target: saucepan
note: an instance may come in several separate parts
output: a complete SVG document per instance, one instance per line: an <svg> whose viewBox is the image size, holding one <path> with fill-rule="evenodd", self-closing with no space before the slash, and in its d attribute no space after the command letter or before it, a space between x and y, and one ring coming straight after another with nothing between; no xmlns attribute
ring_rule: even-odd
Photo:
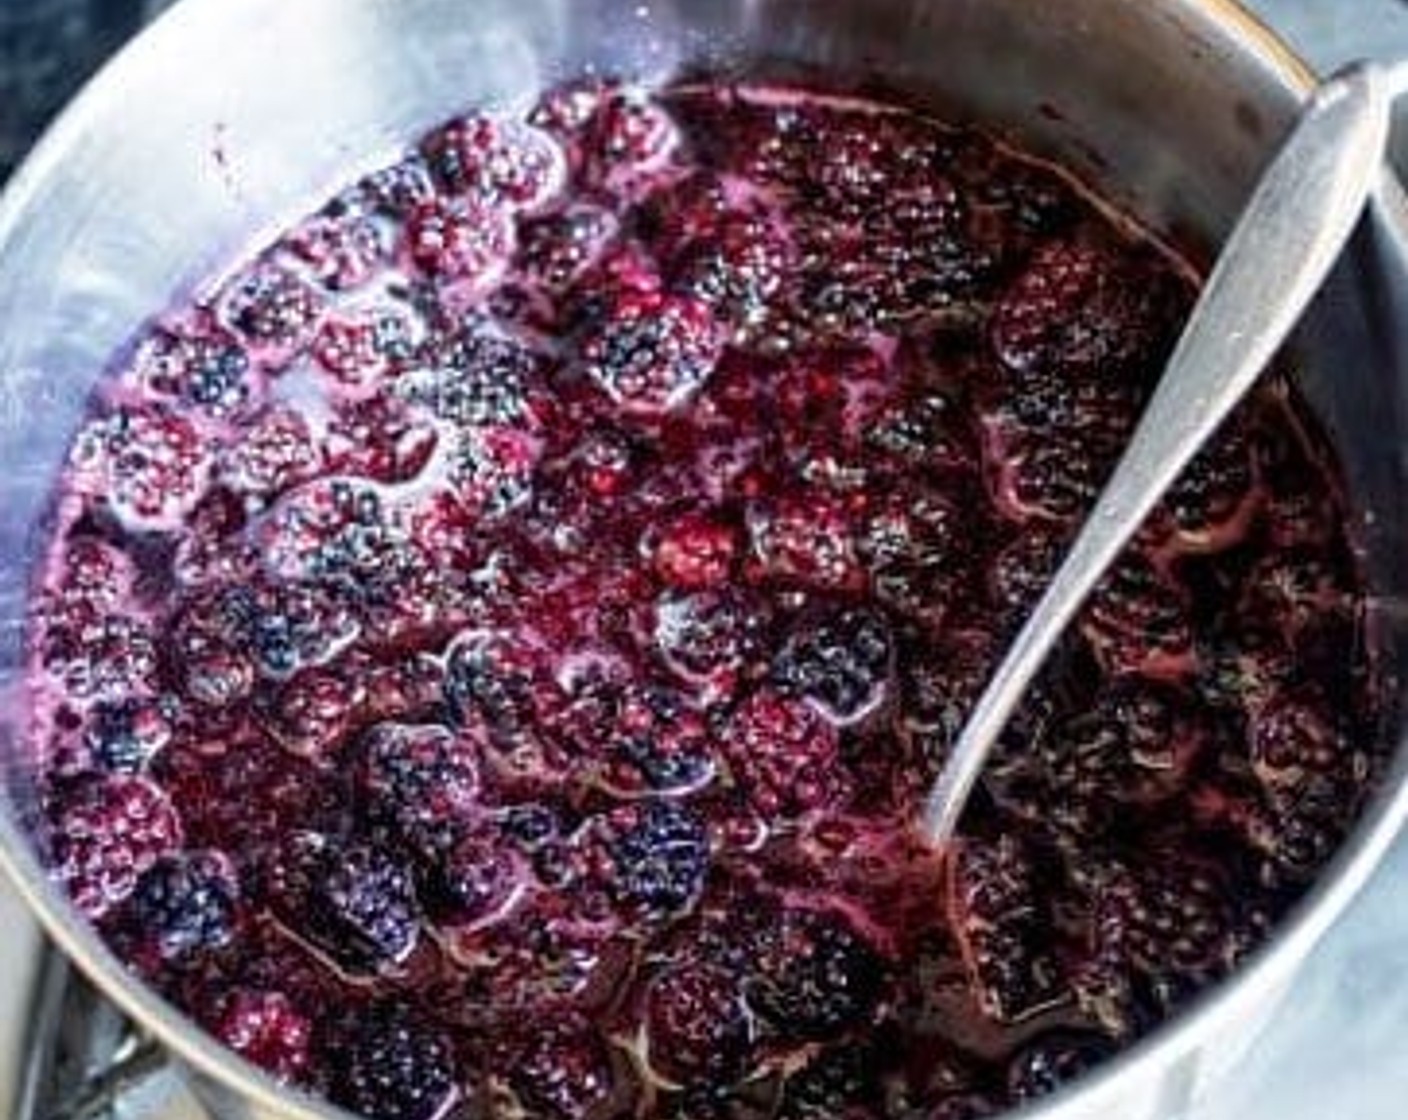
<svg viewBox="0 0 1408 1120"><path fill-rule="evenodd" d="M337 1110L282 1088L216 1044L125 970L48 881L26 834L34 804L18 691L25 602L49 489L92 385L142 322L358 174L389 162L418 132L476 103L522 100L552 81L592 68L654 78L702 64L785 73L813 70L881 84L949 116L977 121L1067 165L1191 253L1211 256L1313 77L1266 28L1229 0L573 0L184 0L133 44L73 103L14 179L0 204L0 646L1 862L52 938L113 1001L169 1049L213 1114L227 1120L334 1118ZM1408 376L1408 212L1387 176L1367 219L1296 341L1297 378L1344 464L1372 590L1371 634L1389 680L1382 731L1387 749L1402 743L1408 614ZM1313 947L1377 867L1408 812L1407 751L1399 748L1380 793L1321 880L1257 957L1175 1021L1031 1111L1045 1120L1175 1117L1233 1066Z"/></svg>

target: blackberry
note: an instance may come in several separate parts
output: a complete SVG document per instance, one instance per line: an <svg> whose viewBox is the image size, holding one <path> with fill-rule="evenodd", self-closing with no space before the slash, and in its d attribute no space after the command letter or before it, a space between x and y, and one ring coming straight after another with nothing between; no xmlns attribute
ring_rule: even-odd
<svg viewBox="0 0 1408 1120"><path fill-rule="evenodd" d="M654 977L646 992L643 1022L648 1062L655 1074L681 1085L732 1079L744 1072L753 1040L754 1028L735 975L717 966L685 964L668 970Z"/></svg>
<svg viewBox="0 0 1408 1120"><path fill-rule="evenodd" d="M892 638L886 621L874 611L856 608L843 610L795 633L782 650L772 672L775 684L785 691L804 696L836 723L847 724L862 718L882 702L892 668Z"/></svg>
<svg viewBox="0 0 1408 1120"><path fill-rule="evenodd" d="M321 367L340 381L359 388L375 385L390 372L404 368L412 356L414 327L407 317L388 307L345 316L329 316L322 324L312 347L313 356Z"/></svg>
<svg viewBox="0 0 1408 1120"><path fill-rule="evenodd" d="M204 333L181 333L159 328L139 350L134 365L135 374L145 387L158 395L177 398L217 417L224 417L238 411L250 398L248 353L228 334L218 328L206 327Z"/></svg>
<svg viewBox="0 0 1408 1120"><path fill-rule="evenodd" d="M762 600L731 588L683 593L667 592L655 602L653 638L660 655L673 673L692 686L707 692L730 693L741 675L763 647L768 614Z"/></svg>
<svg viewBox="0 0 1408 1120"><path fill-rule="evenodd" d="M344 747L346 734L366 695L359 682L347 673L330 668L305 670L284 684L273 699L266 725L272 734L286 750L305 758L324 761L337 757Z"/></svg>
<svg viewBox="0 0 1408 1120"><path fill-rule="evenodd" d="M1167 271L1157 271L1132 260L1122 260L1107 246L1071 239L1049 241L1035 252L1025 268L999 300L990 320L990 341L995 354L1011 372L1019 373L1055 368L1096 374L1102 379L1117 380L1117 375L1156 361L1170 340L1188 296Z"/></svg>
<svg viewBox="0 0 1408 1120"><path fill-rule="evenodd" d="M145 769L148 763L172 738L172 726L164 705L159 702L125 700L96 706L90 715L84 734L85 744L94 763L104 770L114 773L135 774Z"/></svg>
<svg viewBox="0 0 1408 1120"><path fill-rule="evenodd" d="M620 796L633 797L648 793L681 794L697 791L711 782L717 769L708 722L678 693L668 688L635 685L602 691L600 707L593 711L603 717L581 727L577 738L584 751L602 758L602 771L596 778L605 789Z"/></svg>
<svg viewBox="0 0 1408 1120"><path fill-rule="evenodd" d="M957 504L944 494L927 488L915 487L897 490L876 502L865 522L856 546L858 555L876 579L893 567L955 571L958 566L955 562L955 543L959 536L962 515Z"/></svg>
<svg viewBox="0 0 1408 1120"><path fill-rule="evenodd" d="M1188 588L1136 553L1126 554L1096 588L1078 619L1078 626L1109 675L1134 674L1173 680L1190 674L1197 669L1194 647L1192 605Z"/></svg>
<svg viewBox="0 0 1408 1120"><path fill-rule="evenodd" d="M887 979L884 961L842 915L823 911L787 910L770 940L747 990L750 1005L784 1036L799 1039L826 1039L863 1023L874 1013L885 993Z"/></svg>
<svg viewBox="0 0 1408 1120"><path fill-rule="evenodd" d="M606 858L604 887L618 904L652 917L677 913L688 907L700 893L711 861L706 827L690 810L674 802L654 801L615 810L604 819L587 826L592 840L598 843Z"/></svg>
<svg viewBox="0 0 1408 1120"><path fill-rule="evenodd" d="M211 469L212 448L202 437L194 421L173 405L125 405L92 418L76 436L69 460L74 469L73 484L79 491L103 497L127 523L157 530L168 530L183 522L207 493Z"/></svg>
<svg viewBox="0 0 1408 1120"><path fill-rule="evenodd" d="M500 829L482 826L464 832L454 843L438 854L421 875L421 893L431 917L439 927L481 929L501 921L508 916L523 897L531 880L526 856L505 843Z"/></svg>
<svg viewBox="0 0 1408 1120"><path fill-rule="evenodd" d="M402 398L433 413L439 419L462 426L503 425L519 424L529 417L529 390L537 374L539 359L520 342L469 326L449 337L435 336L422 349L417 366L397 379L395 390Z"/></svg>
<svg viewBox="0 0 1408 1120"><path fill-rule="evenodd" d="M1104 686L1073 714L1060 716L1031 735L1014 734L984 781L1000 804L1038 827L1051 828L1064 838L1087 841L1128 823L1142 810L1164 804L1181 792L1211 739L1208 723L1192 696L1175 687L1131 677Z"/></svg>
<svg viewBox="0 0 1408 1120"><path fill-rule="evenodd" d="M279 1080L292 1081L304 1072L309 1063L312 1026L310 1019L282 992L261 990L236 992L225 1000L214 1023L214 1033L223 1043Z"/></svg>
<svg viewBox="0 0 1408 1120"><path fill-rule="evenodd" d="M713 306L719 316L740 332L755 330L767 321L772 304L794 262L787 242L779 236L764 217L735 214L722 220L710 234L688 246L676 264L677 288Z"/></svg>
<svg viewBox="0 0 1408 1120"><path fill-rule="evenodd" d="M360 635L360 621L346 602L346 597L310 583L273 586L235 585L225 589L201 621L214 630L213 637L248 655L262 674L275 679L288 679L302 667L326 664Z"/></svg>
<svg viewBox="0 0 1408 1120"><path fill-rule="evenodd" d="M464 975L463 994L472 1007L507 1017L501 1021L511 1024L553 1017L602 993L603 977L613 974L622 959L609 943L621 924L601 919L611 915L583 915L584 892L570 889L536 889L496 920L475 926L451 928L444 944Z"/></svg>
<svg viewBox="0 0 1408 1120"><path fill-rule="evenodd" d="M182 838L181 820L168 797L159 787L143 779L123 776L87 776L58 792L49 806L53 871L79 909L96 919L133 893L139 877L162 858L178 848Z"/></svg>
<svg viewBox="0 0 1408 1120"><path fill-rule="evenodd" d="M380 213L395 218L402 218L434 197L435 189L425 161L415 157L408 157L393 165L373 172L360 181L357 190L373 208Z"/></svg>
<svg viewBox="0 0 1408 1120"><path fill-rule="evenodd" d="M252 649L265 671L271 676L287 677L301 666L323 664L357 637L359 626L352 613L320 589L292 587L282 590L268 599L252 620L249 638Z"/></svg>
<svg viewBox="0 0 1408 1120"><path fill-rule="evenodd" d="M905 470L918 465L933 468L962 468L975 462L978 452L969 417L962 401L953 390L930 389L899 401L864 434L867 448L895 461Z"/></svg>
<svg viewBox="0 0 1408 1120"><path fill-rule="evenodd" d="M560 821L558 813L545 804L529 802L506 806L498 816L498 822L505 835L522 850L529 853L537 852L554 843L560 837Z"/></svg>
<svg viewBox="0 0 1408 1120"><path fill-rule="evenodd" d="M509 1044L503 1062L509 1087L528 1116L566 1120L581 1120L591 1114L611 1092L613 1085L612 1069L604 1042L594 1027L580 1016L562 1015L542 1023Z"/></svg>
<svg viewBox="0 0 1408 1120"><path fill-rule="evenodd" d="M441 432L429 418L416 414L384 396L365 400L339 402L327 427L322 444L330 473L357 477L388 485L411 482L424 471L441 443Z"/></svg>
<svg viewBox="0 0 1408 1120"><path fill-rule="evenodd" d="M875 1106L882 1096L878 1076L878 1055L854 1046L839 1046L816 1052L806 1064L786 1079L778 1112L778 1120L866 1120L877 1115Z"/></svg>
<svg viewBox="0 0 1408 1120"><path fill-rule="evenodd" d="M328 1046L328 1066L333 1072L332 1094L338 1103L371 1120L430 1120L443 1114L458 1094L456 1070L451 1046L444 1036L395 1007L364 1014L349 1037L341 1037Z"/></svg>
<svg viewBox="0 0 1408 1120"><path fill-rule="evenodd" d="M618 300L600 331L587 341L582 349L586 372L601 391L627 414L647 417L658 416L686 405L709 378L722 351L722 336L708 306L699 300L651 293L631 294Z"/></svg>
<svg viewBox="0 0 1408 1120"><path fill-rule="evenodd" d="M349 195L335 200L292 232L285 240L284 245L305 263L322 286L334 292L348 291L366 284L387 263L386 238L382 229L363 205Z"/></svg>
<svg viewBox="0 0 1408 1120"><path fill-rule="evenodd" d="M304 832L291 836L276 854L265 885L271 910L290 930L323 951L340 967L352 973L374 973L403 962L418 944L420 929L411 873L387 853L363 841L339 841L324 835Z"/></svg>
<svg viewBox="0 0 1408 1120"><path fill-rule="evenodd" d="M319 466L320 452L306 418L301 412L285 407L274 406L262 411L248 421L240 441L222 452L219 465L221 481L231 495L255 505L263 502L312 476ZM218 522L206 541L188 539L181 547L199 552L198 545L205 544L205 550L221 555L228 546L222 535L227 525ZM239 511L229 519L234 521L243 514L243 502Z"/></svg>
<svg viewBox="0 0 1408 1120"><path fill-rule="evenodd" d="M1195 553L1217 552L1232 546L1244 539L1263 496L1259 483L1257 462L1245 427L1234 423L1224 427L1214 442L1197 456L1169 490L1162 503L1162 510L1167 516L1175 546L1183 551Z"/></svg>
<svg viewBox="0 0 1408 1120"><path fill-rule="evenodd" d="M510 634L490 631L470 631L456 638L446 655L445 698L453 714L463 724L481 723L497 739L511 741L535 720L538 677L536 651Z"/></svg>
<svg viewBox="0 0 1408 1120"><path fill-rule="evenodd" d="M839 759L839 732L809 704L784 696L772 689L761 689L748 698L734 713L719 741L733 780L755 810L768 819L798 817L838 801L847 790L847 779Z"/></svg>
<svg viewBox="0 0 1408 1120"><path fill-rule="evenodd" d="M161 959L172 964L186 963L207 952L228 946L235 935L238 901L238 888L232 866L224 855L209 851L171 855L155 863L137 882L129 904L133 934L154 947Z"/></svg>
<svg viewBox="0 0 1408 1120"><path fill-rule="evenodd" d="M1079 520L1092 505L1107 477L1108 460L1099 444L1083 432L1063 431L1020 437L1003 448L1004 454L990 462L987 477L993 501L1002 515L1024 526L1044 522L1063 528Z"/></svg>
<svg viewBox="0 0 1408 1120"><path fill-rule="evenodd" d="M486 281L499 272L512 250L513 228L508 215L467 196L437 197L416 207L406 220L404 231L404 250L426 276L441 282Z"/></svg>
<svg viewBox="0 0 1408 1120"><path fill-rule="evenodd" d="M531 209L544 201L556 187L561 156L546 134L522 125L475 114L454 120L425 136L420 145L420 155L440 187L449 194L466 194L498 207Z"/></svg>
<svg viewBox="0 0 1408 1120"><path fill-rule="evenodd" d="M453 497L471 516L480 519L501 517L529 502L534 494L534 472L543 446L534 433L511 427L462 429L455 440L450 455L448 478L453 488Z"/></svg>
<svg viewBox="0 0 1408 1120"><path fill-rule="evenodd" d="M1058 369L1039 372L1025 371L1016 385L1005 381L985 387L979 397L979 423L989 442L1028 447L1056 438L1069 448L1075 440L1084 453L1112 465L1137 422L1143 395L1136 385L1104 385L1066 376Z"/></svg>
<svg viewBox="0 0 1408 1120"><path fill-rule="evenodd" d="M524 270L554 292L562 292L596 259L616 227L616 220L607 212L591 205L574 205L560 212L520 224L520 260Z"/></svg>
<svg viewBox="0 0 1408 1120"><path fill-rule="evenodd" d="M665 794L694 791L708 784L714 776L715 766L706 741L701 735L688 733L672 736L667 731L654 735L648 734L623 738L614 743L614 765L631 776L626 785L631 793L637 784L653 792Z"/></svg>
<svg viewBox="0 0 1408 1120"><path fill-rule="evenodd" d="M755 582L766 582L829 590L857 589L865 579L855 549L855 525L844 504L827 493L815 489L751 503L746 516L753 570L744 572Z"/></svg>
<svg viewBox="0 0 1408 1120"><path fill-rule="evenodd" d="M950 858L948 900L951 924L979 1006L991 1017L1010 1024L1030 1017L1060 1001L1064 994L1052 948L1054 934L1047 905L1037 892L1037 872L1028 850L1013 834L1005 833L992 842L961 843Z"/></svg>
<svg viewBox="0 0 1408 1120"><path fill-rule="evenodd" d="M418 857L429 858L450 845L477 810L480 781L476 753L471 742L436 724L416 725L385 723L373 727L364 740L358 773L358 787L370 820Z"/></svg>
<svg viewBox="0 0 1408 1120"><path fill-rule="evenodd" d="M261 262L235 280L220 299L220 313L235 332L256 346L276 348L282 353L308 341L315 325L324 308L324 299L308 284L287 268L267 262Z"/></svg>
<svg viewBox="0 0 1408 1120"><path fill-rule="evenodd" d="M1034 525L1026 527L991 559L987 576L987 587L991 606L1003 625L1003 629L1015 632L1045 590L1062 558L1066 547L1066 535L1053 531L1046 531Z"/></svg>
<svg viewBox="0 0 1408 1120"><path fill-rule="evenodd" d="M865 261L849 260L837 265L829 263L813 264L797 271L795 285L782 291L789 318L777 328L788 336L788 345L837 339L882 329L882 277Z"/></svg>
<svg viewBox="0 0 1408 1120"><path fill-rule="evenodd" d="M1185 852L1165 852L1137 873L1118 872L1099 887L1094 906L1093 947L1120 948L1127 967L1152 977L1205 983L1226 973L1242 956L1247 946L1239 916L1239 899L1218 869Z"/></svg>
<svg viewBox="0 0 1408 1120"><path fill-rule="evenodd" d="M728 582L738 551L737 531L734 526L713 515L693 511L676 518L655 533L647 545L653 553L653 562L656 573L667 586L679 589L698 589L722 585Z"/></svg>

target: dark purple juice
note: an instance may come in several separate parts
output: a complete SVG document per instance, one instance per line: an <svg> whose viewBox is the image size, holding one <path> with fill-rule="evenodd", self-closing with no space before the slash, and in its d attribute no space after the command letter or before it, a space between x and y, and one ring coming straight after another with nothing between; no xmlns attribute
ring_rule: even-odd
<svg viewBox="0 0 1408 1120"><path fill-rule="evenodd" d="M53 537L31 613L33 748L43 780L41 843L55 878L131 968L234 1049L283 1078L381 1120L474 1116L963 1120L1042 1095L1147 1031L1253 951L1342 837L1371 783L1372 682L1360 624L1363 597L1334 468L1280 378L1272 377L1182 480L1099 591L1012 726L946 859L927 853L911 834L921 800L972 702L1118 455L1196 291L1190 269L1047 166L902 108L771 87L692 85L652 94L606 82L553 90L524 120L471 115L434 131L402 162L355 184L204 299L163 315L98 393L55 495Z"/></svg>

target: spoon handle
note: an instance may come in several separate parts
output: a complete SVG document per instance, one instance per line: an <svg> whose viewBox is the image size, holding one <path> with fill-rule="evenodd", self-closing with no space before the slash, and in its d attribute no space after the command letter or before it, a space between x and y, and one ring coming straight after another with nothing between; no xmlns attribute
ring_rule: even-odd
<svg viewBox="0 0 1408 1120"><path fill-rule="evenodd" d="M1370 63L1354 63L1325 82L1312 95L1279 152L1267 167L1228 240L1132 438L1071 549L977 703L927 799L921 824L925 838L936 847L949 841L971 791L997 739L1035 675L1082 604L1175 479L1255 381L1296 324L1350 237L1381 167L1388 134L1392 89L1385 71Z"/></svg>

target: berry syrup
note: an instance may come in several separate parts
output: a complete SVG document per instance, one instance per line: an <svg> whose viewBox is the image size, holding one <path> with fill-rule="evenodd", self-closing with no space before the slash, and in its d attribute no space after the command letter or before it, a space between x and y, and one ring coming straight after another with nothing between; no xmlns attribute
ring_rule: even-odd
<svg viewBox="0 0 1408 1120"><path fill-rule="evenodd" d="M925 853L910 827L967 711L1119 454L1196 291L1187 266L1047 166L903 108L794 89L700 84L657 91L586 82L551 91L526 117L469 115L435 130L400 162L351 186L206 297L162 315L96 396L64 470L30 615L32 741L42 792L38 838L55 878L128 965L236 1051L283 1079L379 1120L445 1117L978 1118L1045 1093L1150 1029L1253 951L1345 833L1371 783L1372 682L1360 624L1363 597L1335 471L1283 380L1274 375L1190 469L1092 600L1008 732L946 860Z"/></svg>

